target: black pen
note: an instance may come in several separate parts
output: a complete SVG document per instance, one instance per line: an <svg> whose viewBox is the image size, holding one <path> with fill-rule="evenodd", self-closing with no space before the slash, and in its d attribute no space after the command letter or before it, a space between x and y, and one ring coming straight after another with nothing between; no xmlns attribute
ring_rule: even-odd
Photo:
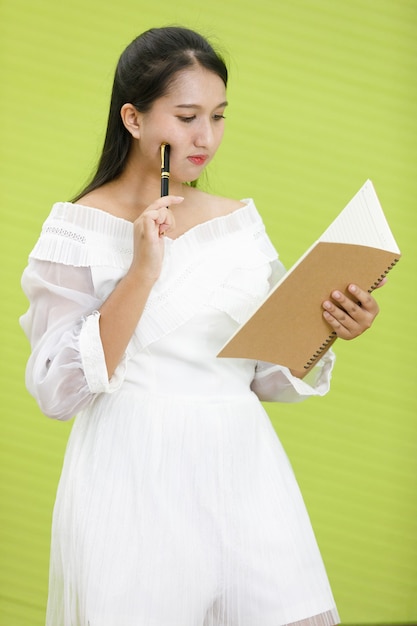
<svg viewBox="0 0 417 626"><path fill-rule="evenodd" d="M170 145L166 143L162 143L161 146L161 197L169 195L169 178L170 174L169 170L170 166Z"/></svg>

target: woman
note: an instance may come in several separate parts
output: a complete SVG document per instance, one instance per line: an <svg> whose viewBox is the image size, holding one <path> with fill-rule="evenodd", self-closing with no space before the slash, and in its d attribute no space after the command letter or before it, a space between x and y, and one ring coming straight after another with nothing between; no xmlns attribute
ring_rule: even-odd
<svg viewBox="0 0 417 626"><path fill-rule="evenodd" d="M246 360L215 358L220 347L263 298L283 270L253 202L211 196L192 185L212 159L223 137L227 76L226 65L202 36L183 28L152 29L135 39L122 54L116 71L106 138L97 173L89 186L72 202L57 203L46 221L21 281L31 304L21 323L33 346L27 369L27 385L45 414L64 421L77 414L68 445L54 512L47 626L278 626L286 624L326 626L338 623L337 613L307 513L287 459L259 400L295 401L327 393L334 356L329 351L303 381L284 367ZM340 338L353 338L370 326L378 310L375 300L358 286L352 286L352 299L334 292L324 304L324 316ZM160 146L164 141L171 145L171 195L160 199Z"/></svg>

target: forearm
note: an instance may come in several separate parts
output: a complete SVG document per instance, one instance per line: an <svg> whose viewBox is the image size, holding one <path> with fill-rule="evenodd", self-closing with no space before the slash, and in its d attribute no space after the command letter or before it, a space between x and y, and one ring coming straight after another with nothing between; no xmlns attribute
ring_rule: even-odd
<svg viewBox="0 0 417 626"><path fill-rule="evenodd" d="M117 286L100 308L100 334L109 380L121 360L143 312L152 287L155 281L144 272L130 270Z"/></svg>

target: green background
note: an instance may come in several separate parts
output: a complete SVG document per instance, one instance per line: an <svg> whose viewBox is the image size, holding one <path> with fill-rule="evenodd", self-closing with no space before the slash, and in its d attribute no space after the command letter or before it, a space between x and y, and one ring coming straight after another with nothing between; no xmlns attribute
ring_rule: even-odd
<svg viewBox="0 0 417 626"><path fill-rule="evenodd" d="M208 168L207 189L237 198L253 196L284 262L288 267L316 239L368 177L372 179L403 255L385 287L376 294L382 310L372 331L352 343L336 342L338 361L330 395L295 406L267 405L270 416L289 454L304 494L344 624L417 622L416 296L416 78L417 3L413 0L256 0L165 1L133 0L2 0L0 4L1 76L1 288L1 518L0 623L5 626L41 626L46 598L51 511L70 425L45 419L24 387L24 367L30 348L17 323L27 306L18 281L52 202L69 199L87 179L101 148L114 67L121 50L138 34L149 27L178 23L200 30L223 49L231 69L225 140L214 163Z"/></svg>

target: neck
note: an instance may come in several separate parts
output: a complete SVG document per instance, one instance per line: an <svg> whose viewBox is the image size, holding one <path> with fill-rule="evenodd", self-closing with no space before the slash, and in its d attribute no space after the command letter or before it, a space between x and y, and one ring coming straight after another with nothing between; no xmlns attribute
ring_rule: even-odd
<svg viewBox="0 0 417 626"><path fill-rule="evenodd" d="M143 160L137 159L132 152L129 157L123 173L115 180L108 184L108 190L112 192L121 204L127 208L130 212L139 214L160 196L161 184L161 179L159 171L154 168L150 169ZM183 195L183 185L175 181L171 181L169 191L171 195Z"/></svg>

